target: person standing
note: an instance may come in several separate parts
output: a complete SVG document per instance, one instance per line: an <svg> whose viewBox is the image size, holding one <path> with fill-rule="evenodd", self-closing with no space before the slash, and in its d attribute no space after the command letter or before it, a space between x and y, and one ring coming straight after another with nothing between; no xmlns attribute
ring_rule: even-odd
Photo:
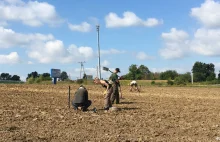
<svg viewBox="0 0 220 142"><path fill-rule="evenodd" d="M104 80L100 80L97 76L94 80L94 83L97 84L101 84L103 88L104 87L106 89L104 93L105 97L104 98L104 110L109 110L110 107L112 107L111 96L111 95L113 91L112 82L110 81Z"/></svg>
<svg viewBox="0 0 220 142"><path fill-rule="evenodd" d="M109 78L109 80L113 82L112 87L113 87L113 91L111 95L111 99L112 105L116 99L116 104L119 104L119 91L118 87L120 87L120 83L118 78L120 77L116 74L120 73L120 69L118 68L116 68L114 72L113 72Z"/></svg>
<svg viewBox="0 0 220 142"><path fill-rule="evenodd" d="M87 109L92 103L89 99L88 101L88 92L86 88L82 85L81 85L75 93L74 96L74 101L73 99L72 103L74 110L78 110L78 107L81 107L82 111L86 111Z"/></svg>

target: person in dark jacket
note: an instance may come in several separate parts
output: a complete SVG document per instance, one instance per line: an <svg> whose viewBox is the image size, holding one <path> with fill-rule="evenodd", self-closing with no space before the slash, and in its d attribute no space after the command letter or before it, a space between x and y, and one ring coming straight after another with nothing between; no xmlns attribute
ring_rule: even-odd
<svg viewBox="0 0 220 142"><path fill-rule="evenodd" d="M92 103L89 99L88 101L88 92L86 88L82 85L81 85L75 93L74 96L74 101L73 99L72 103L74 110L78 110L78 107L81 107L82 111L86 111L87 109Z"/></svg>
<svg viewBox="0 0 220 142"><path fill-rule="evenodd" d="M120 77L116 74L119 73L120 73L120 69L118 68L116 68L114 72L113 72L109 78L109 80L111 80L113 82L112 87L113 87L113 91L111 95L111 101L113 105L115 100L116 100L116 104L119 104L119 91L118 87L120 87L120 83L118 78Z"/></svg>

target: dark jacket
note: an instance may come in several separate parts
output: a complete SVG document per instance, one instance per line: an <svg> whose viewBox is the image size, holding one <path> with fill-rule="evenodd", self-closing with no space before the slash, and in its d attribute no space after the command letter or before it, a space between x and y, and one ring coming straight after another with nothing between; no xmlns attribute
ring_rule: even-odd
<svg viewBox="0 0 220 142"><path fill-rule="evenodd" d="M74 97L73 103L84 103L88 101L88 91L85 89L87 88L81 87L75 92Z"/></svg>

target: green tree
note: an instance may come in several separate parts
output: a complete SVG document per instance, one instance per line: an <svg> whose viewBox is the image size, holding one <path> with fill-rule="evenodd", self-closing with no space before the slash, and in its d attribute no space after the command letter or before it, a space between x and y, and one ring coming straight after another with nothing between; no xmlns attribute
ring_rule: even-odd
<svg viewBox="0 0 220 142"><path fill-rule="evenodd" d="M1 79L4 80L10 80L11 79L11 75L8 73L1 73Z"/></svg>
<svg viewBox="0 0 220 142"><path fill-rule="evenodd" d="M42 79L42 81L51 81L53 79L51 78L49 73L44 73L41 75L39 75L43 77L41 77Z"/></svg>
<svg viewBox="0 0 220 142"><path fill-rule="evenodd" d="M83 79L87 79L87 76L84 72L83 77Z"/></svg>
<svg viewBox="0 0 220 142"><path fill-rule="evenodd" d="M184 76L179 76L175 78L174 83L176 85L186 85L188 81L185 77L184 79Z"/></svg>
<svg viewBox="0 0 220 142"><path fill-rule="evenodd" d="M197 61L193 66L192 70L194 79L194 82L209 81L210 81L214 80L216 75L215 74L215 68L214 64L211 63L209 64L204 63L200 62Z"/></svg>
<svg viewBox="0 0 220 142"><path fill-rule="evenodd" d="M61 81L63 81L69 78L68 77L68 76L66 72L64 71L62 72L60 77Z"/></svg>
<svg viewBox="0 0 220 142"><path fill-rule="evenodd" d="M1 73L1 78L2 80L6 80L6 73Z"/></svg>
<svg viewBox="0 0 220 142"><path fill-rule="evenodd" d="M150 73L149 69L145 66L144 65L140 65L139 67L135 64L131 64L133 65L129 66L129 73L123 76L124 79L130 80L134 80L147 79L148 74Z"/></svg>
<svg viewBox="0 0 220 142"><path fill-rule="evenodd" d="M20 76L14 75L11 77L11 80L18 81L20 81Z"/></svg>
<svg viewBox="0 0 220 142"><path fill-rule="evenodd" d="M145 79L145 81L150 73L150 70L148 69L149 68L143 65L140 65L138 68L139 71L141 76L141 79Z"/></svg>
<svg viewBox="0 0 220 142"><path fill-rule="evenodd" d="M178 75L182 77L180 78L182 78L187 82L191 82L191 74L192 73L188 72L184 74L180 74Z"/></svg>
<svg viewBox="0 0 220 142"><path fill-rule="evenodd" d="M29 73L26 79L27 80L32 77L34 78L38 78L39 76L38 72L34 71L35 72L31 72L30 75Z"/></svg>
<svg viewBox="0 0 220 142"><path fill-rule="evenodd" d="M167 71L160 73L160 79L163 80L170 80L168 79L174 80L178 75L178 73L174 70L167 70Z"/></svg>

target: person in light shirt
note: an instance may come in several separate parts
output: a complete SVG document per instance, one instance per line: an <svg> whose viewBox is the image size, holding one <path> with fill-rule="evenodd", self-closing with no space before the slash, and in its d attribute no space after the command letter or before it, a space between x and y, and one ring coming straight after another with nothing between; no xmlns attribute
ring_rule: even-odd
<svg viewBox="0 0 220 142"><path fill-rule="evenodd" d="M138 87L137 81L134 80L130 82L130 90L132 93L133 87L136 91L140 92L139 88Z"/></svg>

